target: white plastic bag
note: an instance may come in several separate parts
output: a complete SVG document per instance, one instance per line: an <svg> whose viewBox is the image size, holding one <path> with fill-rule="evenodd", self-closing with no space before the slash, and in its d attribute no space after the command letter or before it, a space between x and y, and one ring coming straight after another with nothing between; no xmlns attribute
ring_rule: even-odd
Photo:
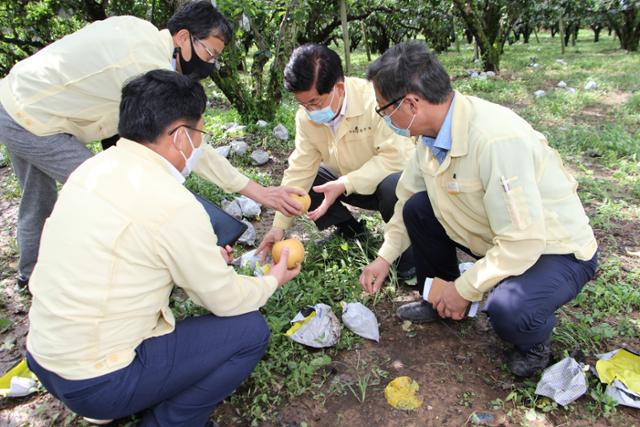
<svg viewBox="0 0 640 427"><path fill-rule="evenodd" d="M358 302L354 303L347 303L343 305L343 309L342 320L347 328L356 334L365 338L379 342L379 326L375 314L363 304Z"/></svg>

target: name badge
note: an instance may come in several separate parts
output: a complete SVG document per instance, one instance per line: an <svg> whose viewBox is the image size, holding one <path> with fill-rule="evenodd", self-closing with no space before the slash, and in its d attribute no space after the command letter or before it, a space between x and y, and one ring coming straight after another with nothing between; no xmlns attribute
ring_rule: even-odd
<svg viewBox="0 0 640 427"><path fill-rule="evenodd" d="M459 184L455 181L449 181L447 184L447 190L449 194L458 194L460 193L460 189Z"/></svg>

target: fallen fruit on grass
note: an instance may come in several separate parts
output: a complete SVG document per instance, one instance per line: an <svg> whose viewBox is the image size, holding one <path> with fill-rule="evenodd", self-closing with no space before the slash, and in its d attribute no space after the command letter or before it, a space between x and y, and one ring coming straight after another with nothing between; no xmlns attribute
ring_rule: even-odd
<svg viewBox="0 0 640 427"><path fill-rule="evenodd" d="M418 408L422 405L422 401L419 397L415 396L419 389L419 384L407 376L402 376L394 379L385 387L384 394L388 403L395 408L405 410L414 410Z"/></svg>
<svg viewBox="0 0 640 427"><path fill-rule="evenodd" d="M306 213L310 207L311 203L311 199L309 195L306 193L305 194L301 196L296 194L290 194L290 197L295 201L302 205L302 214Z"/></svg>
<svg viewBox="0 0 640 427"><path fill-rule="evenodd" d="M297 264L301 264L304 258L304 246L299 240L295 239L285 239L274 244L272 250L272 257L275 263L279 263L282 250L286 247L289 248L289 253L287 263L288 270L294 268Z"/></svg>

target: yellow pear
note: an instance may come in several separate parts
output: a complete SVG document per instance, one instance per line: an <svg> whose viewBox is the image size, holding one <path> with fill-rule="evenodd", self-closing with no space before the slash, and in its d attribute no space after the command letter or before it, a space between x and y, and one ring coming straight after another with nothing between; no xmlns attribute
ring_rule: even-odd
<svg viewBox="0 0 640 427"><path fill-rule="evenodd" d="M294 268L298 264L302 264L304 257L304 253L305 253L303 244L299 240L295 239L285 239L274 244L272 250L272 257L275 263L279 263L282 250L286 247L289 248L289 253L287 263L287 268L290 269Z"/></svg>
<svg viewBox="0 0 640 427"><path fill-rule="evenodd" d="M296 194L290 194L290 197L295 201L302 205L302 214L307 213L307 212L310 207L311 203L311 199L309 195L305 193L305 194L301 196Z"/></svg>

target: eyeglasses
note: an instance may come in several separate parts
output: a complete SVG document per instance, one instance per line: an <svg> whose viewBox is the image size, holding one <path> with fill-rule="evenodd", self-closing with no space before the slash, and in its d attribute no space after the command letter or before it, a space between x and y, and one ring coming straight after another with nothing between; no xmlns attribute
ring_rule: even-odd
<svg viewBox="0 0 640 427"><path fill-rule="evenodd" d="M168 132L168 135L171 135L175 133L179 128L183 127L191 130L196 131L202 134L202 137L201 144L208 144L212 136L211 134L207 132L188 125L186 124L182 124L172 129Z"/></svg>
<svg viewBox="0 0 640 427"><path fill-rule="evenodd" d="M204 49L209 56L209 58L204 62L212 63L216 64L218 58L220 54L221 53L212 48L207 47L202 41L192 36L192 41L199 46Z"/></svg>
<svg viewBox="0 0 640 427"><path fill-rule="evenodd" d="M383 112L383 111L402 100L406 95L404 95L396 99L381 107L379 107L375 108L375 112L381 117L385 117L386 116Z"/></svg>

